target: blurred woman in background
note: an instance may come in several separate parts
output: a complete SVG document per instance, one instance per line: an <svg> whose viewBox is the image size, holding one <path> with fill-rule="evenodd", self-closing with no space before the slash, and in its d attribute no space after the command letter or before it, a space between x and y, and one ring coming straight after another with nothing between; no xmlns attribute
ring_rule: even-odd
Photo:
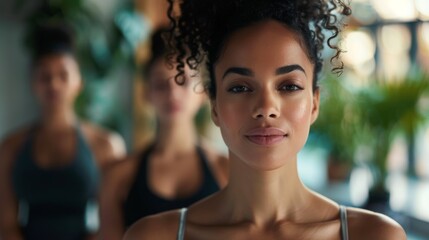
<svg viewBox="0 0 429 240"><path fill-rule="evenodd" d="M186 85L180 86L175 83L174 77L177 73L174 69L167 66L165 61L166 47L162 38L162 29L152 36L151 58L147 64L145 76L147 80L146 93L147 100L153 105L158 122L156 139L140 153L130 156L126 160L109 167L103 182L101 201L101 239L121 239L126 229L142 217L168 210L187 206L219 190L227 184L227 162L226 158L218 154L200 140L195 126L194 119L198 111L206 100L205 95L196 90L199 79L189 77L194 73L189 69L185 69L185 75L189 80Z"/></svg>
<svg viewBox="0 0 429 240"><path fill-rule="evenodd" d="M74 103L83 85L78 63L76 58L72 35L68 28L61 26L45 26L39 27L32 39L34 45L32 77L32 88L41 107L41 114L39 119L34 123L11 134L1 143L0 150L0 235L1 240L36 239L48 239L69 240L88 239L92 236L88 230L85 218L88 202L95 199L98 193L100 170L110 162L122 158L125 153L123 141L119 136L88 123L80 122L74 111Z"/></svg>
<svg viewBox="0 0 429 240"><path fill-rule="evenodd" d="M179 8L176 12L170 11L169 16L172 21L170 33L171 44L174 48L169 62L176 63L178 74L175 79L181 84L187 84L193 80L187 78L184 68L198 69L204 63L209 72L210 81L206 89L210 96L213 122L219 127L229 152L230 173L228 186L204 200L189 207L147 217L134 224L123 238L127 240L146 239L169 240L200 239L268 239L367 240L406 240L404 230L391 219L385 216L360 209L342 206L307 188L302 182L298 173L298 154L306 143L311 125L316 121L319 111L320 92L318 81L322 68L322 51L326 45L336 53L331 61L335 70L342 70L342 64L337 62L341 49L333 44L342 29L341 16L348 16L351 11L346 1L340 0L184 0L169 0L171 10L177 4Z"/></svg>

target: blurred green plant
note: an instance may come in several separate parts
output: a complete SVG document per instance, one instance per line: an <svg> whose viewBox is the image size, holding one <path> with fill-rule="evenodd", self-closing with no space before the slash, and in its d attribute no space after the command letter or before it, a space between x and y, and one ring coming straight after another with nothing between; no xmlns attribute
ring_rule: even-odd
<svg viewBox="0 0 429 240"><path fill-rule="evenodd" d="M403 134L406 138L408 145L408 158L412 161L415 156L414 152L415 138L419 128L428 122L429 118L429 77L421 73L394 81L383 79L373 81L368 85L359 89L353 90L348 89L345 84L334 76L329 75L322 81L320 109L319 117L312 127L312 138L310 138L310 144L322 145L329 150L329 161L337 161L349 165L354 164L354 158L360 146L365 146L372 150L371 159L367 160L373 170L375 182L374 191L385 191L385 183L387 175L387 157L393 141L398 134ZM409 166L409 174L413 174L413 166Z"/></svg>
<svg viewBox="0 0 429 240"><path fill-rule="evenodd" d="M101 18L101 14L97 11L97 7L91 5L88 1L78 0L42 0L26 14L27 34L25 41L27 46L31 46L31 32L39 25L62 23L71 26L75 33L79 61L85 77L94 80L102 79L107 76L118 62L126 62L133 66L134 63L133 58L134 54L133 50L114 15L107 20ZM16 7L17 11L23 11L27 5L31 3L31 0L21 0L16 2Z"/></svg>
<svg viewBox="0 0 429 240"><path fill-rule="evenodd" d="M330 160L339 162L351 165L353 162L354 153L357 145L357 141L359 116L354 113L355 94L344 86L343 82L333 75L328 75L321 81L320 92L320 108L319 115L317 120L311 129L312 137L309 144L321 145L328 149L330 158Z"/></svg>
<svg viewBox="0 0 429 240"><path fill-rule="evenodd" d="M425 124L428 120L428 107L424 99L428 97L429 87L429 80L427 76L422 74L417 74L414 76L408 76L407 78L394 81L381 79L373 82L361 90L357 96L356 107L361 119L361 131L366 132L368 137L363 144L372 146L373 152L371 162L372 166L375 171L375 191L385 191L385 183L387 175L387 158L392 142L397 134L405 134L408 144L409 157L413 157L415 136L419 128ZM413 166L408 167L413 169Z"/></svg>

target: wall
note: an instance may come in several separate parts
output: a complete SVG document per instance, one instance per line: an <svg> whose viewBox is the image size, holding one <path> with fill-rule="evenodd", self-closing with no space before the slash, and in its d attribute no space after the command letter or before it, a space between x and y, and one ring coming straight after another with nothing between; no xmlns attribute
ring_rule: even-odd
<svg viewBox="0 0 429 240"><path fill-rule="evenodd" d="M28 69L29 63L27 55L22 46L22 38L24 31L24 26L23 21L14 16L9 13L11 8L7 1L1 1L0 6L0 139L3 139L8 132L24 124L29 122L37 116L36 105L32 96L29 81L29 73Z"/></svg>

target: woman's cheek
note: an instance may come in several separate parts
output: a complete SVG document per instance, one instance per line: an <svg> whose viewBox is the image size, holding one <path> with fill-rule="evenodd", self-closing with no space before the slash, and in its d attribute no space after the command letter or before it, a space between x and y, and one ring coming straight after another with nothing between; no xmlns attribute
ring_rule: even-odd
<svg viewBox="0 0 429 240"><path fill-rule="evenodd" d="M310 101L301 101L296 103L292 105L293 109L284 113L292 129L292 134L296 140L297 148L301 149L307 140L309 132L311 119L311 109L312 105Z"/></svg>
<svg viewBox="0 0 429 240"><path fill-rule="evenodd" d="M284 114L291 123L303 125L305 123L309 122L310 116L310 105L309 103L305 101L301 101L293 104L291 104L291 108L290 108L284 112Z"/></svg>
<svg viewBox="0 0 429 240"><path fill-rule="evenodd" d="M283 112L282 110L283 117L287 116L286 117L290 123L300 123L301 125L309 123L311 121L311 117L312 99L311 93L307 93L304 89L303 93L289 99L289 101L285 101L283 107Z"/></svg>
<svg viewBox="0 0 429 240"><path fill-rule="evenodd" d="M225 101L218 101L218 120L220 129L223 137L226 144L231 143L232 140L238 136L239 136L241 127L245 122L246 114L246 108L235 99L228 99L228 100L224 97Z"/></svg>
<svg viewBox="0 0 429 240"><path fill-rule="evenodd" d="M235 128L235 126L240 125L243 123L243 117L246 117L246 106L238 99L231 98L228 100L224 101L220 101L218 105L219 109L219 113L220 121L224 122L225 125L230 126L229 128Z"/></svg>

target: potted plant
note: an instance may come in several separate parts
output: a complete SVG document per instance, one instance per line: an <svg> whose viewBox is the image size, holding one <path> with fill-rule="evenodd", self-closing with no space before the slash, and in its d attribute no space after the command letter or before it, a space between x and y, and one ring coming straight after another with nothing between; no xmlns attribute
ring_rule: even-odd
<svg viewBox="0 0 429 240"><path fill-rule="evenodd" d="M329 151L327 175L329 181L338 181L343 180L348 177L353 161L357 141L356 137L358 133L357 125L358 127L359 116L354 114L354 95L352 91L346 88L341 80L334 76L328 75L322 82L320 89L321 93L320 111L318 119L312 127L311 133L310 144L319 146L322 145Z"/></svg>
<svg viewBox="0 0 429 240"><path fill-rule="evenodd" d="M374 185L369 194L368 204L380 202L386 203L389 199L389 193L386 187L386 181L388 173L387 168L387 157L393 140L397 133L404 133L410 146L408 151L413 153L413 146L415 134L419 126L427 121L427 115L422 111L420 101L427 94L429 87L429 80L423 75L419 75L415 77L408 77L404 79L396 81L389 81L383 80L374 82L361 90L357 97L357 112L362 120L361 126L361 131L366 132L370 138L366 139L364 144L371 144L373 151L372 158L370 162L374 175Z"/></svg>

